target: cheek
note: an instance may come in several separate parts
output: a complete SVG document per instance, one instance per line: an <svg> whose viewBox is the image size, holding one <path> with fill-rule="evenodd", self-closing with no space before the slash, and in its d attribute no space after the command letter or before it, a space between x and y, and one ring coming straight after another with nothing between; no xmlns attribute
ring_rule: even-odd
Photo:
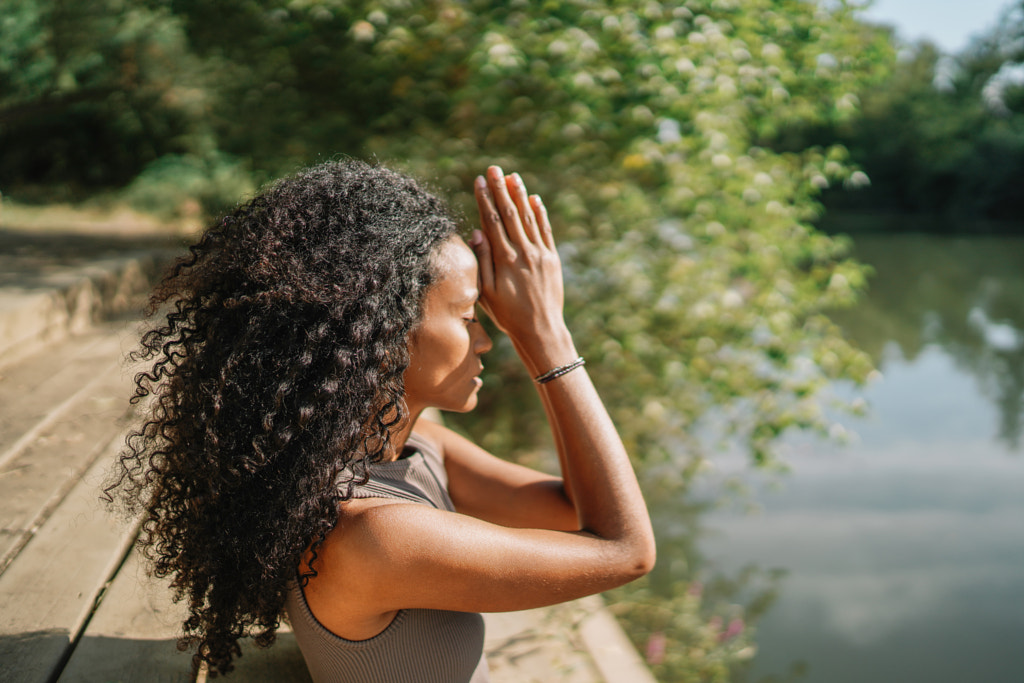
<svg viewBox="0 0 1024 683"><path fill-rule="evenodd" d="M467 330L457 325L435 326L422 330L409 345L410 359L409 372L417 374L424 379L443 376L455 366L462 362L467 354L466 350L469 346L469 336Z"/></svg>

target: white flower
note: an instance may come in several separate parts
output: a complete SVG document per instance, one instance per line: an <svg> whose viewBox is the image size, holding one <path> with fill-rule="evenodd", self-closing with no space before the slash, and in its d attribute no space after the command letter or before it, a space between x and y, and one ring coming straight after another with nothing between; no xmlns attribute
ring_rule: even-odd
<svg viewBox="0 0 1024 683"><path fill-rule="evenodd" d="M325 7L319 6L310 11L310 18L315 21L324 22L331 21L334 16L332 12Z"/></svg>
<svg viewBox="0 0 1024 683"><path fill-rule="evenodd" d="M717 168L722 169L729 168L732 164L732 159L727 155L723 153L713 155L712 160L712 165Z"/></svg>
<svg viewBox="0 0 1024 683"><path fill-rule="evenodd" d="M736 94L738 90L733 79L725 75L721 75L716 78L716 84L717 82L719 92L724 95L731 96Z"/></svg>
<svg viewBox="0 0 1024 683"><path fill-rule="evenodd" d="M831 70L838 66L838 61L831 53L820 53L816 59L817 68L824 70Z"/></svg>
<svg viewBox="0 0 1024 683"><path fill-rule="evenodd" d="M376 29L369 21L361 20L354 23L350 29L354 39L358 42L368 42L373 41L376 33Z"/></svg>
<svg viewBox="0 0 1024 683"><path fill-rule="evenodd" d="M737 308L743 304L743 296L737 291L731 288L725 291L721 298L722 307L729 309Z"/></svg>
<svg viewBox="0 0 1024 683"><path fill-rule="evenodd" d="M850 288L849 280L841 273L834 273L829 280L828 289L835 292L848 292Z"/></svg>
<svg viewBox="0 0 1024 683"><path fill-rule="evenodd" d="M564 126L561 131L564 138L571 140L577 140L584 136L584 130L579 124L573 123L569 123Z"/></svg>
<svg viewBox="0 0 1024 683"><path fill-rule="evenodd" d="M868 176L863 171L855 171L844 183L845 186L850 189L859 189L870 186L871 182Z"/></svg>
<svg viewBox="0 0 1024 683"><path fill-rule="evenodd" d="M681 58L675 62L675 69L681 74L689 74L695 72L696 68L693 62L687 58Z"/></svg>
<svg viewBox="0 0 1024 683"><path fill-rule="evenodd" d="M691 310L693 317L697 319L706 319L711 317L715 312L715 307L710 303L705 301L701 301L694 306Z"/></svg>
<svg viewBox="0 0 1024 683"><path fill-rule="evenodd" d="M587 72L579 72L573 77L573 82L576 87L584 89L591 88L596 84L594 80Z"/></svg>
<svg viewBox="0 0 1024 683"><path fill-rule="evenodd" d="M837 423L833 423L829 429L829 437L836 440L842 441L847 439L849 435L845 427L841 424Z"/></svg>
<svg viewBox="0 0 1024 683"><path fill-rule="evenodd" d="M677 120L669 118L659 120L658 127L657 138L660 143L670 143L679 141L681 138L680 125Z"/></svg>
<svg viewBox="0 0 1024 683"><path fill-rule="evenodd" d="M514 48L510 45L506 43L498 43L489 48L488 54L491 59L498 60L513 54Z"/></svg>
<svg viewBox="0 0 1024 683"><path fill-rule="evenodd" d="M859 104L859 98L854 94L850 93L846 93L837 100L835 106L838 111L845 112L851 112L856 110Z"/></svg>
<svg viewBox="0 0 1024 683"><path fill-rule="evenodd" d="M549 54L556 56L560 56L569 52L569 46L565 41L559 40L554 40L549 44L548 49Z"/></svg>
<svg viewBox="0 0 1024 683"><path fill-rule="evenodd" d="M673 40L676 36L675 30L669 25L663 25L656 28L654 35L657 40Z"/></svg>
<svg viewBox="0 0 1024 683"><path fill-rule="evenodd" d="M650 109L643 105L638 105L632 109L632 116L635 121L645 123L653 122L654 116Z"/></svg>

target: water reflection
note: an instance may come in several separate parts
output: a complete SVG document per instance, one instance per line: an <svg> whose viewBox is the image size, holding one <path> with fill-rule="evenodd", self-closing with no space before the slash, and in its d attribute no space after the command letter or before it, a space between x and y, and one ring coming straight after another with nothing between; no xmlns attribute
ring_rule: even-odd
<svg viewBox="0 0 1024 683"><path fill-rule="evenodd" d="M857 255L877 269L870 294L856 310L844 313L840 321L852 338L873 355L885 379L867 389L871 415L850 425L859 437L845 449L803 437L787 442L792 473L780 479L751 472L740 457L720 461L721 476L738 473L750 483L764 511L758 516L712 512L707 522L721 534L700 544L708 559L724 568L752 563L787 570L775 605L762 621L750 680L767 681L801 663L809 683L926 681L938 683L1019 681L1018 650L1024 631L1024 462L1020 456L1024 359L1024 240L944 240L921 237L861 238Z"/></svg>
<svg viewBox="0 0 1024 683"><path fill-rule="evenodd" d="M947 239L918 235L864 236L856 239L855 255L876 269L868 296L854 309L835 315L849 337L870 354L883 371L888 363L887 350L894 344L907 362L913 362L929 344L937 345L953 359L961 370L974 377L981 393L998 407L1000 417L996 435L1012 449L1019 449L1024 421L1024 240L1011 238L973 238Z"/></svg>

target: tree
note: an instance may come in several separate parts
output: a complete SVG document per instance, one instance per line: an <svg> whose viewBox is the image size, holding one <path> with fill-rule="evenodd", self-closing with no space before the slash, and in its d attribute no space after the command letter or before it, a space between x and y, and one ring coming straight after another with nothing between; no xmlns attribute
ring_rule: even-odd
<svg viewBox="0 0 1024 683"><path fill-rule="evenodd" d="M42 196L51 197L56 188L70 188L72 196L80 197L99 188L122 185L132 180L147 164L167 154L203 153L211 147L203 125L204 93L194 87L201 64L191 55L179 22L166 11L113 0L74 2L67 0L3 0L3 39L0 43L0 146L5 150L0 163L0 181L5 189L43 186Z"/></svg>
<svg viewBox="0 0 1024 683"><path fill-rule="evenodd" d="M1021 47L1024 36L1024 3L1014 3L990 32L976 39L959 56L944 55L927 42L905 49L891 76L863 93L863 117L814 131L802 130L796 137L803 144L817 136L840 140L849 147L852 157L865 168L873 182L871 187L856 193L830 192L825 201L830 208L906 213L928 216L926 229L969 230L1019 230L1024 204L1019 188L1024 174L1024 51ZM922 229L922 222L903 222L909 229ZM1004 221L999 226L983 221Z"/></svg>

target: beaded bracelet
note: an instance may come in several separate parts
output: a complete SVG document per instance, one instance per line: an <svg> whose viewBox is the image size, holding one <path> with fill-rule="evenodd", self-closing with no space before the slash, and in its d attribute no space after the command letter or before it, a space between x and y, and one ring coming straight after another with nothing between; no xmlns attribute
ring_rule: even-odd
<svg viewBox="0 0 1024 683"><path fill-rule="evenodd" d="M534 381L538 384L545 384L574 370L585 365L585 359L581 356L568 364L554 368L535 378Z"/></svg>

